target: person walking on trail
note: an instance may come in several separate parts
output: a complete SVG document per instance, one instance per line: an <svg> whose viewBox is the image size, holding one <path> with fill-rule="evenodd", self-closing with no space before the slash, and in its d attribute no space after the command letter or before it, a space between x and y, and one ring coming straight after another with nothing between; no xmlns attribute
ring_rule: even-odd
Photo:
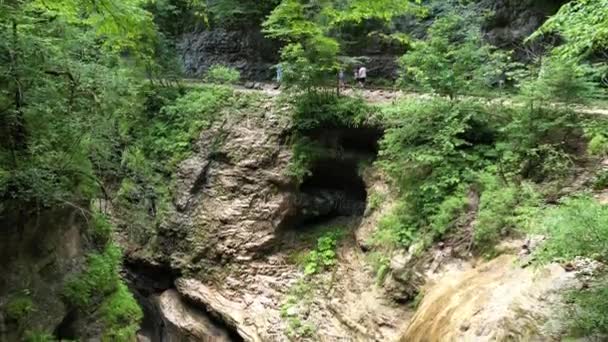
<svg viewBox="0 0 608 342"><path fill-rule="evenodd" d="M366 80L367 76L367 70L365 66L361 66L358 71L357 75L358 77L358 81L361 88L365 87Z"/></svg>
<svg viewBox="0 0 608 342"><path fill-rule="evenodd" d="M340 69L338 74L339 86L341 88L343 88L345 85L345 75L343 70L341 69Z"/></svg>
<svg viewBox="0 0 608 342"><path fill-rule="evenodd" d="M283 73L283 69L281 64L278 64L276 70L276 80L277 84L274 89L278 89L280 86L282 81Z"/></svg>

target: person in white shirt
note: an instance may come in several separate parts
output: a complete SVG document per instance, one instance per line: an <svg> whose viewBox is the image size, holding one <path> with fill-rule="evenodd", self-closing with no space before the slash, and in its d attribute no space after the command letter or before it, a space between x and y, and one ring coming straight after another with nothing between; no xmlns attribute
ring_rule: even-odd
<svg viewBox="0 0 608 342"><path fill-rule="evenodd" d="M364 87L366 82L367 72L367 70L365 66L361 66L358 71L358 77L359 85L362 87Z"/></svg>

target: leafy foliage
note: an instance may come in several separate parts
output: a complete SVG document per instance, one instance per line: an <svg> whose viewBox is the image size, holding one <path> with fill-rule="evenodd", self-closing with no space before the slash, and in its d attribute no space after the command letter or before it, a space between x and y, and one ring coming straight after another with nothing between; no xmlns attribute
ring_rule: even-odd
<svg viewBox="0 0 608 342"><path fill-rule="evenodd" d="M311 169L315 161L328 152L323 147L311 141L310 139L303 137L294 142L292 146L292 157L287 169L287 174L294 179L299 185L303 182L305 178L311 175Z"/></svg>
<svg viewBox="0 0 608 342"><path fill-rule="evenodd" d="M17 295L17 296L10 298L6 306L5 311L8 319L13 320L21 324L25 323L24 321L35 309L33 301L30 295L26 292Z"/></svg>
<svg viewBox="0 0 608 342"><path fill-rule="evenodd" d="M459 94L470 93L489 86L496 81L508 71L507 64L509 56L482 42L479 26L472 25L469 20L454 13L437 19L430 28L427 39L411 43L411 50L400 59L399 63L405 75L410 77L424 89L452 98Z"/></svg>
<svg viewBox="0 0 608 342"><path fill-rule="evenodd" d="M25 337L25 341L28 342L52 342L56 341L56 340L52 334L44 332L34 331L27 331Z"/></svg>
<svg viewBox="0 0 608 342"><path fill-rule="evenodd" d="M523 84L522 89L523 96L529 100L533 100L537 102L562 102L567 104L587 102L597 95L597 84L590 79L591 70L589 66L580 64L575 61L558 57L544 58L538 77Z"/></svg>
<svg viewBox="0 0 608 342"><path fill-rule="evenodd" d="M302 89L307 90L329 83L336 78L337 73L341 66L339 55L342 45L337 36L332 33L340 29L343 24L349 22L355 22L359 23L365 20L376 19L387 21L398 15L411 12L415 10L409 1L385 0L356 0L342 1L326 0L315 2L304 0L283 0L270 14L267 19L262 25L265 33L268 37L280 40L286 44L281 51L282 65L284 69L284 83L288 86L296 86Z"/></svg>
<svg viewBox="0 0 608 342"><path fill-rule="evenodd" d="M303 132L322 127L326 128L331 127L357 127L362 125L372 112L372 108L361 98L346 97L338 96L332 93L324 91L316 91L306 93L299 97L295 102L295 111L293 116L294 128L299 131Z"/></svg>
<svg viewBox="0 0 608 342"><path fill-rule="evenodd" d="M390 125L381 144L379 165L394 179L408 208L399 210L403 218L411 216L411 223L419 227L428 225L428 218L437 213L438 206L464 182L472 179L472 170L483 168L488 163L487 159L492 157L492 148L494 133L485 116L485 111L475 102L452 103L440 100L430 101L409 101L385 110L384 114L386 122ZM417 218L426 218L422 222Z"/></svg>
<svg viewBox="0 0 608 342"><path fill-rule="evenodd" d="M579 291L571 291L567 297L574 304L574 308L571 313L571 325L574 335L584 337L604 334L608 333L608 286L599 282L590 289ZM605 281L605 279L599 278Z"/></svg>
<svg viewBox="0 0 608 342"><path fill-rule="evenodd" d="M311 305L313 298L313 287L311 283L302 278L295 283L289 290L287 297L281 306L281 317L287 321L287 335L293 338L296 337L312 337L316 330L315 326L308 322L302 321L298 311L300 308L304 308Z"/></svg>
<svg viewBox="0 0 608 342"><path fill-rule="evenodd" d="M479 209L474 227L474 244L479 250L486 251L490 250L495 244L510 233L520 231L529 226L529 222L533 219L540 204L540 200L534 188L531 184L505 184L495 175L488 173L480 174L479 180L481 184L482 192L480 200Z"/></svg>
<svg viewBox="0 0 608 342"><path fill-rule="evenodd" d="M608 207L602 205L592 198L588 197L567 198L558 206L547 209L542 213L538 227L540 231L548 236L548 240L537 253L539 260L550 261L556 258L570 260L578 256L584 256L603 261L608 260Z"/></svg>
<svg viewBox="0 0 608 342"><path fill-rule="evenodd" d="M69 281L66 285L64 293L66 300L71 304L82 309L86 309L97 298L113 293L116 289L119 279L118 270L121 260L121 252L117 246L109 244L102 254L93 254L89 255L86 271Z"/></svg>
<svg viewBox="0 0 608 342"><path fill-rule="evenodd" d="M214 65L207 71L207 81L211 83L222 84L235 84L239 82L240 76L240 72L233 68L221 65Z"/></svg>
<svg viewBox="0 0 608 342"><path fill-rule="evenodd" d="M101 316L106 329L103 338L109 341L131 341L139 329L139 324L143 316L143 312L124 283L118 283L116 291L103 302L100 308Z"/></svg>
<svg viewBox="0 0 608 342"><path fill-rule="evenodd" d="M337 256L335 251L339 237L341 236L341 232L337 230L325 234L318 238L316 249L310 252L306 258L304 266L304 273L308 276L313 275L325 269L335 265Z"/></svg>
<svg viewBox="0 0 608 342"><path fill-rule="evenodd" d="M608 7L608 1L604 0L580 0L569 2L562 6L558 13L551 17L532 35L530 39L534 39L540 36L556 32L560 33L566 42L555 50L556 54L572 59L585 57L594 52L608 47L608 14L606 10Z"/></svg>

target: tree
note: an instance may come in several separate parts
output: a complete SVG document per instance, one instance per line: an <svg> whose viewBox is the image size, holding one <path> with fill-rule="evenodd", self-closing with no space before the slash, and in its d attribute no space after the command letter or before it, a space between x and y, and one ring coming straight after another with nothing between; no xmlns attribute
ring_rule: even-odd
<svg viewBox="0 0 608 342"><path fill-rule="evenodd" d="M125 57L142 65L150 62L151 41L156 37L150 14L141 8L142 0L119 1L115 0L64 0L52 1L33 0L29 1L7 1L0 3L0 108L0 130L2 137L0 144L0 198L45 204L57 201L72 201L76 198L86 198L99 186L94 171L95 165L107 156L111 143L106 130L114 129L120 116L138 103L131 98L138 83L133 81L123 67Z"/></svg>
<svg viewBox="0 0 608 342"><path fill-rule="evenodd" d="M558 33L565 39L564 43L556 48L554 52L563 57L578 59L579 58L584 58L595 52L603 50L608 48L608 0L574 0L563 5L558 12L543 24L529 39L534 39L546 34Z"/></svg>
<svg viewBox="0 0 608 342"><path fill-rule="evenodd" d="M508 61L508 56L482 41L479 26L456 14L450 14L436 20L429 29L426 39L413 42L410 51L399 60L404 76L408 76L423 89L453 98L459 94L472 92L495 82L507 70L503 69Z"/></svg>
<svg viewBox="0 0 608 342"><path fill-rule="evenodd" d="M263 29L268 37L281 40L286 44L281 51L281 58L284 71L284 80L287 85L295 85L304 89L308 89L328 83L329 80L333 81L335 75L341 66L339 56L341 45L336 33L344 24L354 22L359 23L365 20L376 19L387 21L398 15L414 11L420 9L410 1L394 0L351 0L347 1L327 0L314 1L308 0L283 0L271 13L268 18L263 24Z"/></svg>

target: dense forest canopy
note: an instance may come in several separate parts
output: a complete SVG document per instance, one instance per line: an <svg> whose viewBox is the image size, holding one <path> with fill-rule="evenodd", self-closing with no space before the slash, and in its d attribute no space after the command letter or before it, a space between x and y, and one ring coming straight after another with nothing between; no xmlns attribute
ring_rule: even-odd
<svg viewBox="0 0 608 342"><path fill-rule="evenodd" d="M608 173L598 165L608 156L608 124L600 116L582 115L605 107L608 42L608 0L573 0L564 5L521 44L541 44L543 53L534 60L517 61L512 52L490 45L481 30L486 16L479 11L480 1L444 1L437 12L431 9L438 1L361 0L0 0L0 222L9 234L16 234L46 211L64 207L75 208L86 220L86 259L61 286L61 301L73 312L90 314L107 341L133 341L143 314L120 275L122 256L119 244L153 247L160 235L185 237L166 227L177 210L175 183L180 164L194 153L200 134L231 113L240 113L254 107L279 105L289 108L290 131L285 141L291 152L289 188L297 189L312 172L313 165L345 151L329 151L311 138L311 132L325 129L382 131L375 163L361 161L356 167L375 167L390 187L393 206L381 216L369 248L376 252L373 267L380 284L389 271L391 254L400 249L418 257L438 243L466 246L465 254L492 258L501 239L532 232L546 235L548 241L535 257L539 264L581 256L608 263L608 210L592 197L608 185ZM264 92L244 92L239 71L227 65L214 65L198 83L185 79L177 44L184 34L215 29L230 30L255 29L278 44L282 94L271 101ZM396 92L415 94L405 100L368 103L357 86L345 97L338 74L365 65L365 56L348 55L355 32L397 43L404 54L395 60L400 79L372 80ZM9 307L10 326L20 340L45 341L61 337L34 321L45 310L35 307L34 282L24 278L23 282L0 286L1 306ZM568 328L573 337L608 334L605 273L570 297L577 307ZM337 264L336 247L341 235L333 231L318 239L318 245L302 259L303 284ZM289 321L290 337L311 337L311 328ZM405 20L423 34L396 30L396 20ZM368 193L368 211L386 199L379 194ZM231 256L213 256L212 260L228 264ZM587 178L580 187L569 192L583 173ZM220 135L208 144L215 148L226 137ZM196 245L202 256L212 247Z"/></svg>

